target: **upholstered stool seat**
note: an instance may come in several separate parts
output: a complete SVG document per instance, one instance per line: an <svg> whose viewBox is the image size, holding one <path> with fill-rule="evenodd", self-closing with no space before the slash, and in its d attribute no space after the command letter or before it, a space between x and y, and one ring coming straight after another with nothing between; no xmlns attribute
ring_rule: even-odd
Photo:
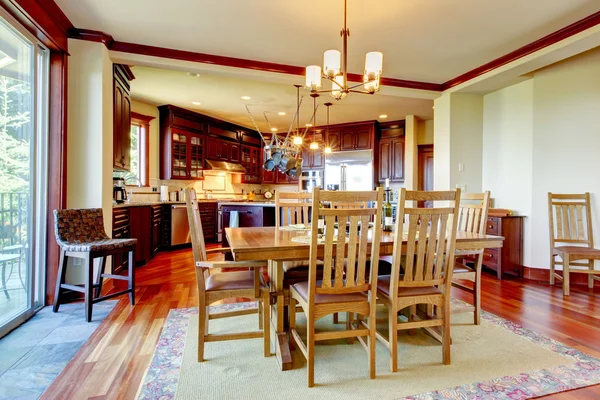
<svg viewBox="0 0 600 400"><path fill-rule="evenodd" d="M137 243L137 239L110 239L104 230L103 209L72 209L70 210L54 210L56 240L61 249L59 271L57 279L53 311L58 311L65 290L69 290L84 293L85 297L85 311L86 319L89 323L92 318L92 304L124 294L129 294L131 306L135 303L134 293L135 285L133 253ZM69 257L80 258L84 260L84 268L85 274L83 286L65 283L66 271ZM105 273L106 260L107 256L114 256L123 253L129 253L128 268L128 276L124 276ZM104 277L128 281L128 289L100 297ZM96 274L96 283L93 283L94 269L94 262L97 258L101 259ZM96 291L95 296L91 295L94 288Z"/></svg>

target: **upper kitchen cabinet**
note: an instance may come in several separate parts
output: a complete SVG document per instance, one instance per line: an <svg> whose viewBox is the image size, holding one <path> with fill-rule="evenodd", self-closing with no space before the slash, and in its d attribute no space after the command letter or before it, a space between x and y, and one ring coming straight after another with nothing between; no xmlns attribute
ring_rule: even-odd
<svg viewBox="0 0 600 400"><path fill-rule="evenodd" d="M395 121L386 123L380 125L381 137L379 144L379 157L378 174L379 182L385 182L386 178L393 182L404 182L404 147L405 143L404 126L404 121Z"/></svg>
<svg viewBox="0 0 600 400"><path fill-rule="evenodd" d="M374 140L374 122L369 122L365 123L349 124L340 128L340 141L339 150L343 151L362 150L368 150L373 148Z"/></svg>
<svg viewBox="0 0 600 400"><path fill-rule="evenodd" d="M324 151L324 143L322 134L316 134L314 139L319 145L319 149L313 150L309 148L309 144L313 139L311 134L309 139L304 141L306 142L303 147L302 154L303 161L302 166L303 170L312 170L323 169L325 165L325 159L323 151Z"/></svg>
<svg viewBox="0 0 600 400"><path fill-rule="evenodd" d="M177 179L194 180L203 179L203 170L205 154L205 123L194 113L174 106L169 105L159 107L161 128L160 137L161 146L160 153L160 179Z"/></svg>
<svg viewBox="0 0 600 400"><path fill-rule="evenodd" d="M242 183L249 183L260 184L262 180L262 139L256 134L243 132L241 139L240 164L246 169L246 173L242 175L241 180Z"/></svg>
<svg viewBox="0 0 600 400"><path fill-rule="evenodd" d="M239 136L238 132L226 129L210 124L208 126L208 133L206 139L206 159L218 161L223 161L235 163L240 163L240 151Z"/></svg>
<svg viewBox="0 0 600 400"><path fill-rule="evenodd" d="M131 112L130 81L134 79L134 76L127 65L115 64L113 66L113 168L130 171L130 150Z"/></svg>

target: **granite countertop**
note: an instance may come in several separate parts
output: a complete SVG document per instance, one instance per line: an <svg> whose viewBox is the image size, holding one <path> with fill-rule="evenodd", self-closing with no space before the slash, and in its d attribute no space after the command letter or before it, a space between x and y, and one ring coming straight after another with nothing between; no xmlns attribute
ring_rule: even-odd
<svg viewBox="0 0 600 400"><path fill-rule="evenodd" d="M165 205L186 204L185 201L158 201L156 202L137 202L117 204L113 204L113 208L117 208L138 207L151 206L160 205L167 204ZM219 199L198 199L199 202L217 202Z"/></svg>

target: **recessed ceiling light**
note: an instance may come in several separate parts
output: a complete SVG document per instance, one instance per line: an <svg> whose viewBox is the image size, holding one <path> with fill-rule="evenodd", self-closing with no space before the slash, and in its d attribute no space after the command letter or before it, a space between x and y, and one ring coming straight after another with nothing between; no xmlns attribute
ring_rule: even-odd
<svg viewBox="0 0 600 400"><path fill-rule="evenodd" d="M273 132L275 132L279 130L275 127L272 127L271 130Z"/></svg>
<svg viewBox="0 0 600 400"><path fill-rule="evenodd" d="M191 103L194 105L199 105L197 106L201 105L201 102L195 101L194 101Z"/></svg>
<svg viewBox="0 0 600 400"><path fill-rule="evenodd" d="M304 126L308 127L312 127L313 125L309 123Z"/></svg>
<svg viewBox="0 0 600 400"><path fill-rule="evenodd" d="M435 109L434 105L433 107L432 105L432 109Z"/></svg>
<svg viewBox="0 0 600 400"><path fill-rule="evenodd" d="M241 99L244 100L251 100L251 97L249 96L241 96Z"/></svg>
<svg viewBox="0 0 600 400"><path fill-rule="evenodd" d="M200 77L200 74L192 72L187 72L187 75L191 77L197 78Z"/></svg>
<svg viewBox="0 0 600 400"><path fill-rule="evenodd" d="M386 114L381 114L379 117L379 118L384 119L388 117Z"/></svg>
<svg viewBox="0 0 600 400"><path fill-rule="evenodd" d="M283 116L287 114L284 112L278 112L278 115Z"/></svg>

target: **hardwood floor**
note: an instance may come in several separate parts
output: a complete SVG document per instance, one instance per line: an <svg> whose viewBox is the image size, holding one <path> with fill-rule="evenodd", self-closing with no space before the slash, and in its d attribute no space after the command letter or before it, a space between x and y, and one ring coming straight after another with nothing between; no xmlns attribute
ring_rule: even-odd
<svg viewBox="0 0 600 400"><path fill-rule="evenodd" d="M159 253L148 265L137 269L136 282L136 307L130 307L127 296L123 297L112 312L43 395L41 399L134 399L144 374L150 362L164 322L170 309L197 306L197 294L194 269L190 250ZM573 286L570 298L563 299L561 288L521 280L505 279L499 282L492 274L484 273L482 303L485 310L541 333L596 357L600 357L600 286L592 290L582 286ZM600 385L545 397L545 399L596 399L600 397ZM464 298L463 294L456 291L455 296Z"/></svg>

